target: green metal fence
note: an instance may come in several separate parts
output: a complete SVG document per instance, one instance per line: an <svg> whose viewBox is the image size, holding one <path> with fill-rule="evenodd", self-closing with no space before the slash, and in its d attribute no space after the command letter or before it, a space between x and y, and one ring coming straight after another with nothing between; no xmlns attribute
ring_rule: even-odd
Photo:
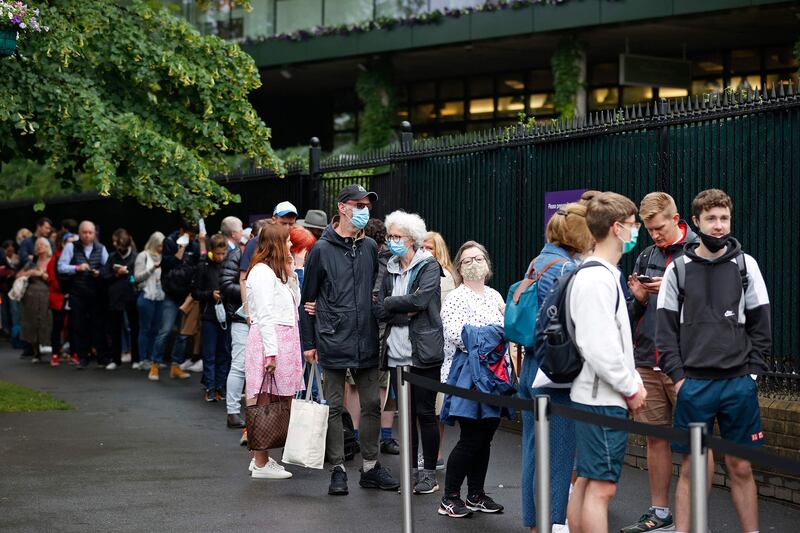
<svg viewBox="0 0 800 533"><path fill-rule="evenodd" d="M800 100L791 85L764 90L672 100L591 115L588 119L546 123L532 128L493 131L448 138L413 140L407 124L400 144L389 149L357 157L327 159L312 169L311 178L327 182L325 174L387 164L390 172L358 180L382 195L375 214L379 216L400 208L421 214L430 229L441 231L453 253L465 240L476 240L487 246L495 266L495 276L491 284L502 293L523 274L526 266L543 245L544 192L583 188L617 191L638 203L646 193L662 189L674 196L681 214L689 220L691 199L700 191L714 186L728 191L734 202L733 232L745 250L756 258L764 275L773 306L774 346L779 371L783 362L800 354L798 332L800 321L800 250L797 236L800 224ZM629 271L636 254L651 241L645 236L638 247L624 259L622 267ZM339 174L335 185L348 181Z"/></svg>

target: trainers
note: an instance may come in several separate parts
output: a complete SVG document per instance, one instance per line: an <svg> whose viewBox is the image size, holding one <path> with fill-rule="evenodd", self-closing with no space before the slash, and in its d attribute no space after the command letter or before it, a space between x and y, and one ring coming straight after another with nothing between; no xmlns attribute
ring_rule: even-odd
<svg viewBox="0 0 800 533"><path fill-rule="evenodd" d="M187 370L193 363L190 358L183 361L185 362L180 363L179 366L181 370Z"/></svg>
<svg viewBox="0 0 800 533"><path fill-rule="evenodd" d="M271 456L268 460L268 462L273 463L274 463L274 467L279 469L281 470L285 470L285 468L274 460ZM251 472L256 468L255 464L255 460L256 459L252 458L248 468L249 472Z"/></svg>
<svg viewBox="0 0 800 533"><path fill-rule="evenodd" d="M125 352L121 354L121 362L124 363L130 363L132 359L132 354L129 352Z"/></svg>
<svg viewBox="0 0 800 533"><path fill-rule="evenodd" d="M437 511L439 515L441 515L456 518L468 517L472 515L472 511L468 508L458 495L444 496Z"/></svg>
<svg viewBox="0 0 800 533"><path fill-rule="evenodd" d="M112 361L112 362L106 365L105 368L107 370L115 370L119 367L118 366L115 362Z"/></svg>
<svg viewBox="0 0 800 533"><path fill-rule="evenodd" d="M199 360L187 367L187 370L191 372L200 373L204 372L203 371L203 360Z"/></svg>
<svg viewBox="0 0 800 533"><path fill-rule="evenodd" d="M372 469L366 472L364 472L362 468L359 485L364 488L377 488L383 490L397 490L400 486L400 482L396 479L392 477L390 471L378 462Z"/></svg>
<svg viewBox="0 0 800 533"><path fill-rule="evenodd" d="M133 369L142 370L149 370L152 365L152 361L150 360L143 360L137 363L133 363L132 366Z"/></svg>
<svg viewBox="0 0 800 533"><path fill-rule="evenodd" d="M347 475L343 468L339 467L335 467L332 469L331 480L328 492L329 495L345 495L349 494L347 483Z"/></svg>
<svg viewBox="0 0 800 533"><path fill-rule="evenodd" d="M244 428L239 442L241 447L242 446L247 446L248 443L247 430L248 429Z"/></svg>
<svg viewBox="0 0 800 533"><path fill-rule="evenodd" d="M150 367L148 378L151 381L159 381L159 367L157 363L152 363Z"/></svg>
<svg viewBox="0 0 800 533"><path fill-rule="evenodd" d="M469 510L487 513L494 513L501 512L505 509L503 506L495 502L484 493L480 493L468 497L466 500L466 506Z"/></svg>
<svg viewBox="0 0 800 533"><path fill-rule="evenodd" d="M191 377L190 374L180 369L179 365L175 363L172 363L170 369L170 379L187 379Z"/></svg>
<svg viewBox="0 0 800 533"><path fill-rule="evenodd" d="M213 403L217 401L213 390L206 390L204 393L204 401L208 403Z"/></svg>
<svg viewBox="0 0 800 533"><path fill-rule="evenodd" d="M439 471L444 470L445 468L445 461L443 458L439 458L438 460L437 458L436 470Z"/></svg>
<svg viewBox="0 0 800 533"><path fill-rule="evenodd" d="M254 464L251 473L252 478L261 479L288 479L292 477L292 473L284 469L274 461L267 461L263 467L258 467Z"/></svg>
<svg viewBox="0 0 800 533"><path fill-rule="evenodd" d="M51 356L50 365L53 366L59 366L60 364L60 357L56 354L55 354Z"/></svg>
<svg viewBox="0 0 800 533"><path fill-rule="evenodd" d="M413 490L414 494L430 494L439 490L439 486L437 482L435 470L421 470L418 475L416 483Z"/></svg>
<svg viewBox="0 0 800 533"><path fill-rule="evenodd" d="M400 451L400 447L398 441L393 438L388 439L380 441L380 452L384 454L399 455Z"/></svg>
<svg viewBox="0 0 800 533"><path fill-rule="evenodd" d="M646 513L641 516L637 523L632 524L621 529L619 533L640 533L654 531L674 531L674 522L673 517L670 513L666 518L662 519L657 516L654 509L650 508Z"/></svg>

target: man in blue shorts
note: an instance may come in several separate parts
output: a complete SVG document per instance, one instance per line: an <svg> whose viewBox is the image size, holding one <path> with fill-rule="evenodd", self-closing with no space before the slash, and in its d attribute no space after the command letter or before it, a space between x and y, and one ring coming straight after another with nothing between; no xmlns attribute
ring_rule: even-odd
<svg viewBox="0 0 800 533"><path fill-rule="evenodd" d="M574 341L584 360L582 370L572 384L570 395L575 407L595 414L627 419L629 410L636 412L644 405L647 393L635 368L631 330L625 299L616 265L623 255L635 247L640 225L635 219L637 208L627 197L611 192L605 192L595 196L587 205L586 222L596 242L594 253L587 258L570 283L569 312L575 327ZM576 469L578 478L568 505L569 530L578 533L608 533L608 505L615 495L623 463L628 432L577 421L575 427L577 456Z"/></svg>
<svg viewBox="0 0 800 533"><path fill-rule="evenodd" d="M664 370L675 384L677 398L674 424L677 429L687 429L691 422L705 422L710 433L717 419L722 438L747 446L760 446L764 439L761 423L755 376L767 369L765 359L771 347L770 307L767 291L757 261L741 251L740 243L730 235L732 202L729 196L719 189L709 189L698 194L692 204L693 221L702 242L687 244L684 256L672 262L667 268L657 302L658 316L656 343ZM726 454L725 460L731 485L731 495L744 533L758 533L757 491L749 461ZM688 532L690 523L689 464L687 446L672 445L673 451L684 454L676 494L676 532Z"/></svg>

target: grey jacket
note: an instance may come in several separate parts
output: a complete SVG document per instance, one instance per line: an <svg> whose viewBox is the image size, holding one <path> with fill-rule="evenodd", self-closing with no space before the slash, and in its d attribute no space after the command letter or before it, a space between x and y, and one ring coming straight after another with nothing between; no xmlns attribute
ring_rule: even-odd
<svg viewBox="0 0 800 533"><path fill-rule="evenodd" d="M397 258L392 258L388 266L388 272L379 288L377 300L373 307L374 316L387 324L381 343L381 368L388 368L387 341L393 326L408 326L410 340L412 347L412 366L418 368L435 368L442 364L444 357L444 337L441 316L441 279L444 273L438 262L432 256L422 260L411 269L408 294L401 296L392 296L395 277L392 273L392 262L396 262ZM409 318L408 313L418 313Z"/></svg>
<svg viewBox="0 0 800 533"><path fill-rule="evenodd" d="M655 344L657 321L657 294L652 294L648 296L647 305L642 305L633 295L628 301L629 316L633 332L634 356L636 367L654 368L660 365L660 358ZM684 239L663 249L652 245L645 248L637 258L634 268L634 274L655 277L664 277L667 266L676 258L684 255L684 245L688 243L697 243L699 239L686 222L680 221L679 226L685 233Z"/></svg>

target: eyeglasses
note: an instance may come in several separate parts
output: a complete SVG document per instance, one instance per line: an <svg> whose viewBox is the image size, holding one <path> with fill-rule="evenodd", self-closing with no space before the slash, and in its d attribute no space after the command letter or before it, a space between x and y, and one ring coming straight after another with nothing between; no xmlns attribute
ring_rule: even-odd
<svg viewBox="0 0 800 533"><path fill-rule="evenodd" d="M623 226L628 226L632 228L633 229L639 230L641 227L641 223L637 222L629 223L627 223L623 221L618 221L616 222Z"/></svg>
<svg viewBox="0 0 800 533"><path fill-rule="evenodd" d="M466 266L468 266L475 262L478 264L482 264L486 261L485 257L479 256L475 257L473 257L465 258L461 260L461 265Z"/></svg>
<svg viewBox="0 0 800 533"><path fill-rule="evenodd" d="M391 242L395 242L398 243L400 242L407 237L399 235L387 235L387 240Z"/></svg>

